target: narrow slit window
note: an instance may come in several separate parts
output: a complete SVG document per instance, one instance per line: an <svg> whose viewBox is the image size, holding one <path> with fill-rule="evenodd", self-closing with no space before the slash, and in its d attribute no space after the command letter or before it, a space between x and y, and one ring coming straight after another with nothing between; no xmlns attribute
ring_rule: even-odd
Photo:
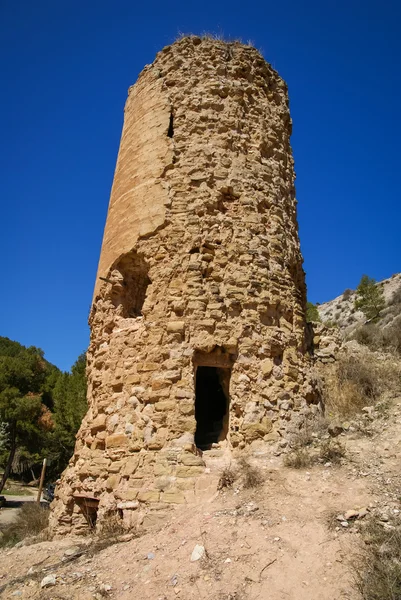
<svg viewBox="0 0 401 600"><path fill-rule="evenodd" d="M174 134L174 117L173 113L170 113L170 117L168 130L167 135L168 137L173 138Z"/></svg>

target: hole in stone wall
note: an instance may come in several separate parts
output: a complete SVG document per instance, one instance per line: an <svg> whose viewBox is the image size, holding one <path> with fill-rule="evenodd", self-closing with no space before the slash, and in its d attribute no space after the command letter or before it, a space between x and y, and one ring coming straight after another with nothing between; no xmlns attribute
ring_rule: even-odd
<svg viewBox="0 0 401 600"><path fill-rule="evenodd" d="M217 200L217 209L219 212L226 213L227 211L234 212L238 209L238 196L235 195L230 188L221 192Z"/></svg>
<svg viewBox="0 0 401 600"><path fill-rule="evenodd" d="M217 442L226 438L228 429L229 403L229 385L231 369L212 366L198 366L196 370L196 377L195 414L196 422L195 443L198 448L202 450L206 450L210 448L212 444Z"/></svg>
<svg viewBox="0 0 401 600"><path fill-rule="evenodd" d="M121 306L121 313L124 318L134 318L142 315L142 309L145 301L147 289L151 281L148 274L148 266L143 257L135 251L131 251L120 259L113 270L113 277L119 279L117 284L113 286L112 299L116 308Z"/></svg>
<svg viewBox="0 0 401 600"><path fill-rule="evenodd" d="M78 505L87 522L88 526L92 529L95 527L97 519L98 507L99 503L99 499L82 495L75 495L74 500Z"/></svg>
<svg viewBox="0 0 401 600"><path fill-rule="evenodd" d="M172 112L171 111L170 116L169 125L167 135L168 137L173 138L174 134L174 116Z"/></svg>

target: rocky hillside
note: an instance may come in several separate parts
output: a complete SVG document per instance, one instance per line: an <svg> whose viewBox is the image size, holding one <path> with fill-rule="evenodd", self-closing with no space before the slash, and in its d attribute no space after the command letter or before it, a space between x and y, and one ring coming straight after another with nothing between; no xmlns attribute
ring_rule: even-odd
<svg viewBox="0 0 401 600"><path fill-rule="evenodd" d="M354 306L356 295L355 290L346 290L343 294L325 303L318 305L318 309L321 319L324 323L328 322L337 324L342 329L352 329L366 320L364 314L360 311L355 310ZM383 317L394 312L391 310L396 294L401 295L401 272L376 284L382 287L387 306L383 313ZM389 319L383 318L384 324L388 323Z"/></svg>

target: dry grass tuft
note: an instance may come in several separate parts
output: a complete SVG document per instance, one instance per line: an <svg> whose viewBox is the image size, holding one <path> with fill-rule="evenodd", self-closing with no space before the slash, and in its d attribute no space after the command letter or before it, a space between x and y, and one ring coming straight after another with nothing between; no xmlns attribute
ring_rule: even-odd
<svg viewBox="0 0 401 600"><path fill-rule="evenodd" d="M390 352L397 355L401 355L401 316L398 316L387 325L385 327L381 327L375 324L366 324L357 329L353 335L353 338L359 343L368 347L374 351L383 351ZM394 307L399 310L401 304L398 304ZM391 319L393 314L390 309L389 318Z"/></svg>
<svg viewBox="0 0 401 600"><path fill-rule="evenodd" d="M203 31L203 32L199 34L179 32L178 33L174 41L179 41L186 38L200 38L201 40L205 40L221 42L225 44L233 46L238 45L245 46L251 48L255 48L262 54L261 50L256 48L254 41L249 39L245 41L238 37L234 37L227 36L222 32L219 33Z"/></svg>
<svg viewBox="0 0 401 600"><path fill-rule="evenodd" d="M332 509L331 511L327 511L324 515L325 522L329 531L334 531L339 525L338 515L341 513L341 510L333 511Z"/></svg>
<svg viewBox="0 0 401 600"><path fill-rule="evenodd" d="M374 405L385 391L394 391L400 388L399 370L391 362L378 361L376 357L366 354L341 356L333 367L331 371L326 373L324 380L323 393L323 398L326 414L341 418L353 416L366 406Z"/></svg>
<svg viewBox="0 0 401 600"><path fill-rule="evenodd" d="M43 540L47 539L46 530L48 525L49 511L48 507L44 507L34 502L26 502L18 512L16 519L1 531L0 543L0 547L12 546L28 537L42 534Z"/></svg>
<svg viewBox="0 0 401 600"><path fill-rule="evenodd" d="M221 472L220 478L218 484L218 490L229 488L231 488L233 485L237 476L237 474L235 470L230 466L224 468Z"/></svg>
<svg viewBox="0 0 401 600"><path fill-rule="evenodd" d="M97 538L100 540L105 539L112 540L116 540L122 535L126 534L127 530L123 527L123 523L121 517L117 513L112 513L101 521L101 527L96 532Z"/></svg>
<svg viewBox="0 0 401 600"><path fill-rule="evenodd" d="M242 479L243 485L246 489L259 487L264 481L263 475L259 469L251 465L245 457L242 457L239 461L239 473Z"/></svg>
<svg viewBox="0 0 401 600"><path fill-rule="evenodd" d="M284 458L284 466L297 469L307 468L312 466L319 462L329 462L335 464L339 464L346 454L344 446L337 440L328 439L326 440L320 441L319 454L314 453L311 448L299 446L292 449Z"/></svg>
<svg viewBox="0 0 401 600"><path fill-rule="evenodd" d="M309 467L313 465L314 461L313 457L307 449L303 448L296 448L291 452L284 456L284 465L289 468L300 469Z"/></svg>
<svg viewBox="0 0 401 600"><path fill-rule="evenodd" d="M363 600L399 600L401 596L401 532L400 525L395 522L388 524L384 524L375 519L371 519L363 529L363 545L356 559L352 561L351 566L355 585Z"/></svg>
<svg viewBox="0 0 401 600"><path fill-rule="evenodd" d="M340 460L345 457L346 453L345 447L337 440L328 439L328 440L323 441L320 447L320 451L319 455L321 460L324 462L330 462L334 464L338 464L342 461Z"/></svg>
<svg viewBox="0 0 401 600"><path fill-rule="evenodd" d="M297 450L295 449L305 448L312 445L318 439L327 433L328 424L325 418L320 414L311 414L306 416L299 425L299 430L291 435L290 442L291 449Z"/></svg>

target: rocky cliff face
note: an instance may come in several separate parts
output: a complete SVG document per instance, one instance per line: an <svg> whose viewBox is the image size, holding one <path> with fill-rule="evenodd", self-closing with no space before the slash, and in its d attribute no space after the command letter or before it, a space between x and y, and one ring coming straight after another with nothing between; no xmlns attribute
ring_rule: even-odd
<svg viewBox="0 0 401 600"><path fill-rule="evenodd" d="M91 341L88 353L89 409L78 435L75 453L57 488L50 524L56 533L83 530L89 521L100 523L109 512L117 513L128 528L136 524L147 507L192 502L208 453L239 452L281 439L299 414L308 410L316 395L310 383L305 344L305 287L297 228L293 162L290 145L291 126L286 85L254 48L191 36L163 49L129 90L121 142L90 317Z"/></svg>
<svg viewBox="0 0 401 600"><path fill-rule="evenodd" d="M323 322L328 322L335 323L342 329L350 331L359 325L365 322L366 318L362 312L355 310L354 306L356 297L355 290L347 290L347 291L330 301L320 304L318 307L320 317ZM401 272L376 284L382 288L387 307L391 306L395 294L401 290ZM383 312L384 317L386 313L386 308Z"/></svg>

